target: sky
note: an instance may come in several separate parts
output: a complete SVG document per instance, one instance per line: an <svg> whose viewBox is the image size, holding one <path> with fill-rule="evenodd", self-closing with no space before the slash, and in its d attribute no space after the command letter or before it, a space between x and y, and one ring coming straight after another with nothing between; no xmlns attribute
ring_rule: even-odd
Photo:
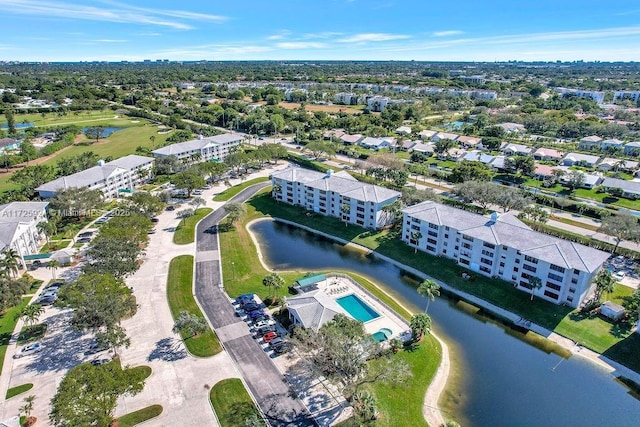
<svg viewBox="0 0 640 427"><path fill-rule="evenodd" d="M640 61L640 2L636 0L460 0L449 1L415 0L157 0L0 0L3 34L0 40L0 61L140 61L145 59L194 60L381 60L453 61L562 61Z"/></svg>

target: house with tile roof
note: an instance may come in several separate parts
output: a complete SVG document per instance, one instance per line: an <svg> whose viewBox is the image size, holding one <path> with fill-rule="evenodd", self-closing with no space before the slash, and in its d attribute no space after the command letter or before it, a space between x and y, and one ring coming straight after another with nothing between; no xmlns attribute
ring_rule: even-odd
<svg viewBox="0 0 640 427"><path fill-rule="evenodd" d="M554 149L543 147L539 147L541 148L536 149L533 153L534 160L541 161L560 161L562 158L562 154L558 151Z"/></svg>
<svg viewBox="0 0 640 427"><path fill-rule="evenodd" d="M344 171L334 173L330 170L325 174L319 172L296 167L283 170L272 174L272 196L275 200L303 207L308 210L319 214L338 218L346 223L358 225L364 228L375 229L385 226L393 219L390 215L383 211L384 207L398 200L400 196L399 192L383 187L360 182Z"/></svg>
<svg viewBox="0 0 640 427"><path fill-rule="evenodd" d="M591 136L585 137L580 140L578 144L578 149L583 150L589 151L594 150L600 150L603 139L601 137L594 135Z"/></svg>
<svg viewBox="0 0 640 427"><path fill-rule="evenodd" d="M410 246L435 256L443 256L455 260L460 266L482 275L498 278L509 282L519 289L554 303L578 307L594 288L593 279L611 254L599 250L534 231L511 213L484 216L430 201L426 201L403 209L402 240ZM543 286L538 289L534 288L528 283L531 276L540 278Z"/></svg>

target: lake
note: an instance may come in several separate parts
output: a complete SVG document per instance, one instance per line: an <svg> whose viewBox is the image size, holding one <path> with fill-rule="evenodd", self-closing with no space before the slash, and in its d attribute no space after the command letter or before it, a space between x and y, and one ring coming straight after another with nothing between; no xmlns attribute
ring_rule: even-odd
<svg viewBox="0 0 640 427"><path fill-rule="evenodd" d="M580 357L564 358L553 352L558 348L530 333L525 335L479 313L477 309L455 299L442 296L430 304L429 313L433 318L435 332L447 341L452 351L453 374L440 403L446 418L454 418L464 426L637 426L640 418L640 403L606 371ZM415 278L388 262L293 226L267 221L261 221L252 225L266 263L275 270L296 269L310 271L341 269L357 272L373 280L405 306L424 310L427 300L419 296L415 289Z"/></svg>
<svg viewBox="0 0 640 427"><path fill-rule="evenodd" d="M107 137L114 133L123 129L125 128L111 127L105 127L103 131L99 137L103 138ZM82 132L86 134L87 130L89 130L93 128L91 127L87 127L82 129Z"/></svg>

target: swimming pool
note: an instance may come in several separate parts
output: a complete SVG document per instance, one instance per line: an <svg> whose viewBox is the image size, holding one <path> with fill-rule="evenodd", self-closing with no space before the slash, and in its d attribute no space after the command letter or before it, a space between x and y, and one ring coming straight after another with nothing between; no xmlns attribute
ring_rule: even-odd
<svg viewBox="0 0 640 427"><path fill-rule="evenodd" d="M355 319L363 322L364 323L377 318L381 316L373 309L369 306L357 296L353 294L336 299L337 303Z"/></svg>

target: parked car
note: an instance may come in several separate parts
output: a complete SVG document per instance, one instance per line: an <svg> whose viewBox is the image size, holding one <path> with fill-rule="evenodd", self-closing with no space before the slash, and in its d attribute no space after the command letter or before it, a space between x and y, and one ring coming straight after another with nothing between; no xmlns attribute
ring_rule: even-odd
<svg viewBox="0 0 640 427"><path fill-rule="evenodd" d="M51 305L56 301L57 297L55 296L44 296L42 295L35 300L34 303L43 306L47 306Z"/></svg>
<svg viewBox="0 0 640 427"><path fill-rule="evenodd" d="M271 339L269 343L269 347L273 349L274 348L284 343L285 342L283 338L279 337L274 337L276 338Z"/></svg>
<svg viewBox="0 0 640 427"><path fill-rule="evenodd" d="M286 342L284 342L272 347L273 351L277 354L282 354L286 353L292 349L293 347L291 343L284 341Z"/></svg>
<svg viewBox="0 0 640 427"><path fill-rule="evenodd" d="M46 287L45 292L48 290L58 290L63 286L66 284L63 282L54 282Z"/></svg>
<svg viewBox="0 0 640 427"><path fill-rule="evenodd" d="M274 331L269 331L271 332L267 332L262 338L265 343L268 343L280 337L280 335L278 332Z"/></svg>
<svg viewBox="0 0 640 427"><path fill-rule="evenodd" d="M159 222L159 218L155 217L152 217L151 220L152 223L157 223Z"/></svg>
<svg viewBox="0 0 640 427"><path fill-rule="evenodd" d="M624 279L626 275L624 271L619 271L615 273L614 272L613 277L618 281L620 281Z"/></svg>
<svg viewBox="0 0 640 427"><path fill-rule="evenodd" d="M242 294L236 298L236 302L241 303L239 302L245 301L254 300L254 294Z"/></svg>
<svg viewBox="0 0 640 427"><path fill-rule="evenodd" d="M44 348L43 344L37 343L33 343L27 345L16 352L13 357L17 359L26 356L34 354L41 352Z"/></svg>
<svg viewBox="0 0 640 427"><path fill-rule="evenodd" d="M202 190L196 189L197 190L193 190L192 194L198 196L198 195L202 195Z"/></svg>
<svg viewBox="0 0 640 427"><path fill-rule="evenodd" d="M80 244L90 243L91 239L90 237L84 237L82 238L78 238L76 241L76 243L82 243Z"/></svg>
<svg viewBox="0 0 640 427"><path fill-rule="evenodd" d="M166 207L166 211L173 211L175 210L175 206L173 205L169 205Z"/></svg>
<svg viewBox="0 0 640 427"><path fill-rule="evenodd" d="M266 313L261 309L257 309L248 313L248 317L251 319L256 319L259 317L267 316L266 315Z"/></svg>
<svg viewBox="0 0 640 427"><path fill-rule="evenodd" d="M267 326L273 326L275 325L275 321L271 319L266 319L268 320L265 320L258 322L255 323L254 326L256 329L261 328Z"/></svg>
<svg viewBox="0 0 640 427"><path fill-rule="evenodd" d="M257 310L262 307L261 306L255 302L249 302L251 303L241 304L245 312L250 312L256 310Z"/></svg>
<svg viewBox="0 0 640 427"><path fill-rule="evenodd" d="M94 232L95 231L86 231L79 234L78 235L79 238L85 238L89 237L89 238L93 236Z"/></svg>
<svg viewBox="0 0 640 427"><path fill-rule="evenodd" d="M146 233L149 234L155 234L156 232L156 228L152 228Z"/></svg>
<svg viewBox="0 0 640 427"><path fill-rule="evenodd" d="M91 361L91 364L95 366L98 366L106 364L112 361L108 358L99 358L101 359L96 359Z"/></svg>
<svg viewBox="0 0 640 427"><path fill-rule="evenodd" d="M274 325L264 325L266 326L262 326L258 327L256 331L259 336L262 336L269 332L276 331L276 326Z"/></svg>
<svg viewBox="0 0 640 427"><path fill-rule="evenodd" d="M99 217L95 222L95 224L102 224L106 223L109 219L110 218L104 217Z"/></svg>

